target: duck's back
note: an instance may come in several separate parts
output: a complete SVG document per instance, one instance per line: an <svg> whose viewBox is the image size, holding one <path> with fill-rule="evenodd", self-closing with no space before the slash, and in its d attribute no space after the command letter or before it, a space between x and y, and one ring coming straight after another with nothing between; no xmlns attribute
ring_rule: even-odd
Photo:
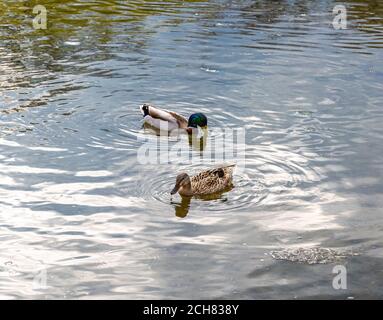
<svg viewBox="0 0 383 320"><path fill-rule="evenodd" d="M205 171L204 171L191 178L191 182L192 190L195 195L202 195L207 194L218 193L223 191L232 185L232 175L234 166L228 166L226 167L217 168Z"/></svg>

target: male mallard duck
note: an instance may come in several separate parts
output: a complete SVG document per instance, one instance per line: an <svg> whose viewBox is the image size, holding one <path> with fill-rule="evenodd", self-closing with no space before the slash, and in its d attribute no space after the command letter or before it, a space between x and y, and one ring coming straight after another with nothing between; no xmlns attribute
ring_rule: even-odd
<svg viewBox="0 0 383 320"><path fill-rule="evenodd" d="M171 111L160 109L148 104L143 104L140 109L144 117L144 122L150 126L162 131L171 131L180 129L183 130L190 134L193 132L193 128L196 129L199 127L203 128L203 129L207 127L207 118L204 114L200 113L195 113L190 116L188 120L180 114Z"/></svg>
<svg viewBox="0 0 383 320"><path fill-rule="evenodd" d="M190 178L187 173L182 173L177 176L175 186L171 192L171 196L172 195L178 192L182 196L200 196L209 195L222 192L232 186L232 180L233 168L235 167L235 163L234 165L223 166L216 168L204 171Z"/></svg>

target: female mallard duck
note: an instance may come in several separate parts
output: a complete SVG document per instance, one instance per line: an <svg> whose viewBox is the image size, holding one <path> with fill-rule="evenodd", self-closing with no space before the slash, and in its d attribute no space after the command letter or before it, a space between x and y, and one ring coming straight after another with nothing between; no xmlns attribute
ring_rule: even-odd
<svg viewBox="0 0 383 320"><path fill-rule="evenodd" d="M190 197L193 196L200 196L209 195L222 192L232 186L232 181L233 169L235 166L235 164L232 165L224 166L204 171L190 178L187 173L182 173L177 176L175 186L171 192L171 196L172 195L178 192L182 196Z"/></svg>
<svg viewBox="0 0 383 320"><path fill-rule="evenodd" d="M190 116L188 120L181 115L177 113L171 111L160 109L148 104L143 104L140 108L142 113L144 117L144 123L159 130L163 131L184 130L190 134L193 132L193 129L198 129L199 126L204 130L207 126L207 118L204 114L200 113L195 113Z"/></svg>

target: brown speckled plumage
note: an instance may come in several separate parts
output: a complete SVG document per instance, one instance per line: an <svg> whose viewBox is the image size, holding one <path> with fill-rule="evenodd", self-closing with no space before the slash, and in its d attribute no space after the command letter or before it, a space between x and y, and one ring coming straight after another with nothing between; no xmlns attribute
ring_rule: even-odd
<svg viewBox="0 0 383 320"><path fill-rule="evenodd" d="M193 177L189 177L186 173L180 174L177 178L176 185L172 192L173 193L178 191L180 195L185 196L200 196L213 194L222 192L232 186L232 182L233 170L236 165L230 165L228 166L223 166L201 172Z"/></svg>

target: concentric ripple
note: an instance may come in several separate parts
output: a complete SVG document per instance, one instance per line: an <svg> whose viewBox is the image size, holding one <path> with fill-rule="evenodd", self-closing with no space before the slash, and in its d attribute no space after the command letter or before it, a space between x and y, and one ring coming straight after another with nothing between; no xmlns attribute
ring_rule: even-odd
<svg viewBox="0 0 383 320"><path fill-rule="evenodd" d="M233 180L234 186L233 188L220 194L195 198L191 199L191 212L206 212L210 211L223 212L229 212L237 210L245 209L260 203L265 196L266 192L261 182L250 179L247 175L235 175ZM176 175L167 175L166 179L163 177L150 181L151 188L147 196L155 201L158 201L164 204L174 203L172 204L181 204L183 199L178 195L171 197L170 192L174 186Z"/></svg>

